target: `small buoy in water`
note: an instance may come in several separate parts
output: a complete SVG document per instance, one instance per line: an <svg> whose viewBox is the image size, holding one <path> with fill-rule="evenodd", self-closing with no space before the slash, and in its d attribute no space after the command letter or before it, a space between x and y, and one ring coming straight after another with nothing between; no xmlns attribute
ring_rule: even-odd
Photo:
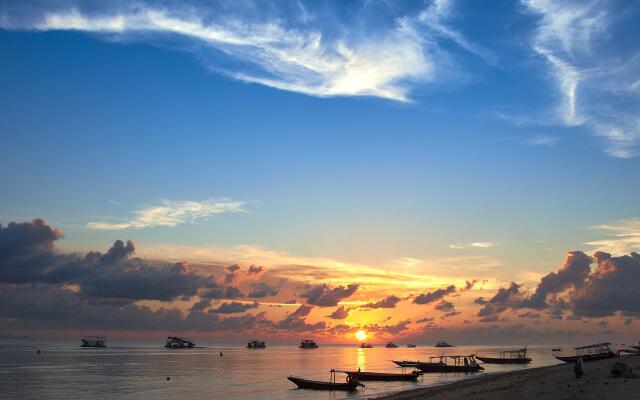
<svg viewBox="0 0 640 400"><path fill-rule="evenodd" d="M167 376L166 379L168 382L170 379L170 377Z"/></svg>
<svg viewBox="0 0 640 400"><path fill-rule="evenodd" d="M41 350L38 349L36 353L38 355L42 354L41 353Z"/></svg>
<svg viewBox="0 0 640 400"><path fill-rule="evenodd" d="M221 353L220 351L220 357L224 356L223 355L222 351Z"/></svg>

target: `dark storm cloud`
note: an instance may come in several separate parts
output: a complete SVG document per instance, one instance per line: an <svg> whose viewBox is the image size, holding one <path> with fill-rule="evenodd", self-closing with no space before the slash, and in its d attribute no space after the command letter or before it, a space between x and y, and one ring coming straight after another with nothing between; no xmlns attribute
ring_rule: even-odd
<svg viewBox="0 0 640 400"><path fill-rule="evenodd" d="M515 302L520 300L520 295L519 288L522 286L514 282L511 282L510 286L506 288L500 288L494 296L487 300L482 297L475 299L474 303L482 305L484 306L478 311L477 316L486 319L487 317L491 317L504 311L511 307ZM480 322L486 322L485 320Z"/></svg>
<svg viewBox="0 0 640 400"><path fill-rule="evenodd" d="M322 284L309 288L306 292L301 294L300 297L305 298L308 304L327 307L337 306L339 301L349 297L358 289L359 284L351 284L347 286L340 286L332 288L326 284Z"/></svg>
<svg viewBox="0 0 640 400"><path fill-rule="evenodd" d="M349 316L349 312L348 311L344 306L340 306L329 315L327 316L330 318L340 320L345 319Z"/></svg>
<svg viewBox="0 0 640 400"><path fill-rule="evenodd" d="M372 309L385 308L395 308L397 303L401 301L401 298L393 295L387 297L376 302L373 302L362 305L361 308L368 308Z"/></svg>
<svg viewBox="0 0 640 400"><path fill-rule="evenodd" d="M247 297L256 298L262 298L270 296L274 296L278 294L279 289L271 286L265 282L260 282L250 285L253 287Z"/></svg>
<svg viewBox="0 0 640 400"><path fill-rule="evenodd" d="M455 292L456 288L453 284L443 289L438 289L432 292L427 292L429 293L419 295L414 298L413 303L418 304L427 304L435 302L452 293Z"/></svg>
<svg viewBox="0 0 640 400"><path fill-rule="evenodd" d="M244 312L250 309L257 308L259 304L255 302L253 303L244 303L233 301L232 302L228 302L221 304L218 308L210 310L211 313L231 314Z"/></svg>

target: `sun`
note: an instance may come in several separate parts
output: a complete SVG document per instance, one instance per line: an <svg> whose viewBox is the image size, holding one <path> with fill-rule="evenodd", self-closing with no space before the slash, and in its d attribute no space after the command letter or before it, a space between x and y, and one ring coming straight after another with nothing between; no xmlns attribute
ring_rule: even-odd
<svg viewBox="0 0 640 400"><path fill-rule="evenodd" d="M366 340L367 336L366 332L362 330L358 330L355 335L356 337L359 341L363 341Z"/></svg>

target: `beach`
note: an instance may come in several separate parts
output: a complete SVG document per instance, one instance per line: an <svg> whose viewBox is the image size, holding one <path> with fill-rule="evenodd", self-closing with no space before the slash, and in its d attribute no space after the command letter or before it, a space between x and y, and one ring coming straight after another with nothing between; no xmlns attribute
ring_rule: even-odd
<svg viewBox="0 0 640 400"><path fill-rule="evenodd" d="M440 386L415 389L376 398L380 400L416 400L420 399L439 400L447 400L462 399L466 400L527 399L545 400L546 399L633 399L640 398L640 379L611 378L611 368L614 363L621 362L633 369L635 374L640 375L640 356L630 355L618 358L584 363L584 374L580 379L575 378L573 364L565 364L487 375L480 375L476 378L467 379Z"/></svg>

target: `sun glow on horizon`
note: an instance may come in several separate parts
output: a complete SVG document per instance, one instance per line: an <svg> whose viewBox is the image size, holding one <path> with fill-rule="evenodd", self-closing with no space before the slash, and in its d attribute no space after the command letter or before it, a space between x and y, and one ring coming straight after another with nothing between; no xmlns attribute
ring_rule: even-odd
<svg viewBox="0 0 640 400"><path fill-rule="evenodd" d="M363 341L367 339L367 334L365 331L361 330L360 330L355 333L356 340L357 338L359 341Z"/></svg>

